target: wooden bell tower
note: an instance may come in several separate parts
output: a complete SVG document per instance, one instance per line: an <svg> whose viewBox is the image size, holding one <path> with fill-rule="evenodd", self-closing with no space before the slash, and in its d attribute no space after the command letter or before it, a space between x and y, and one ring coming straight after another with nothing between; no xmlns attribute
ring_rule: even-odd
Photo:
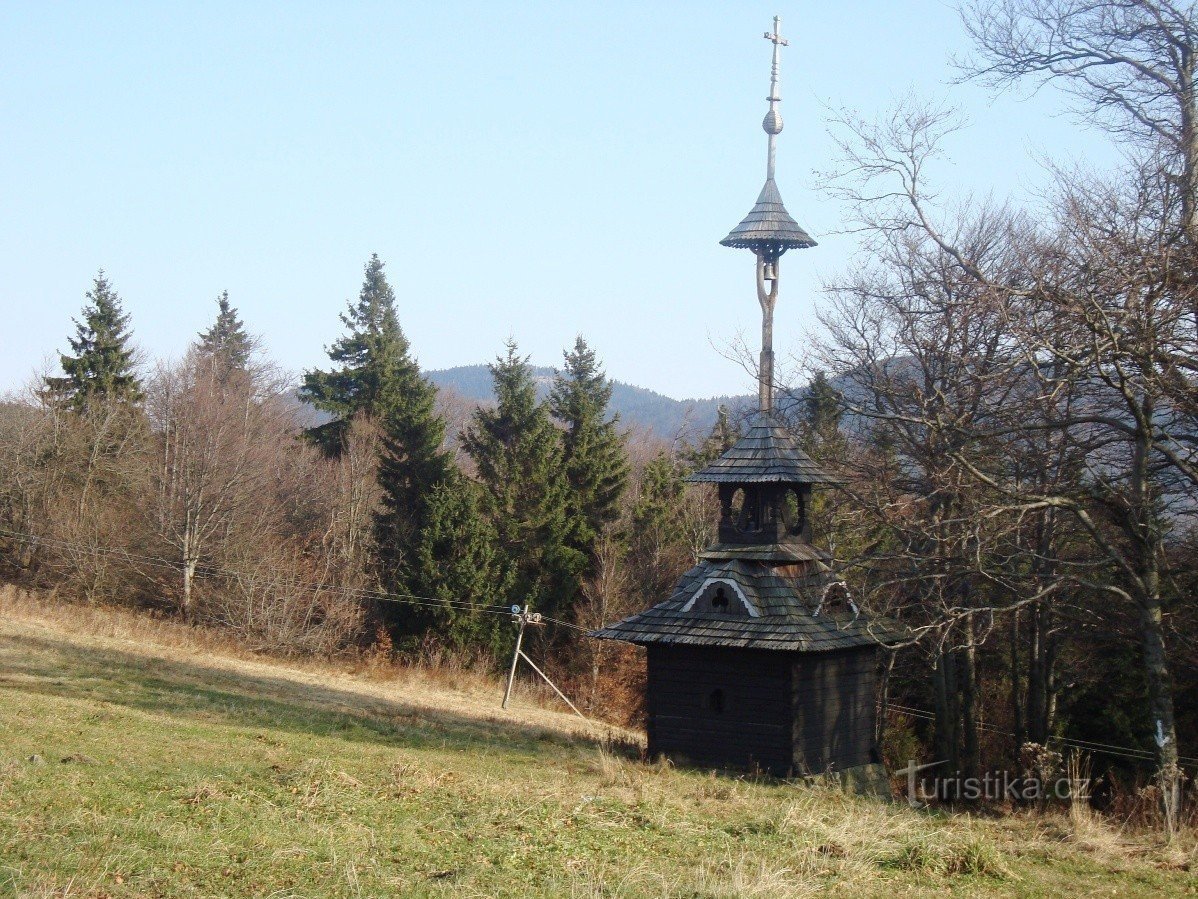
<svg viewBox="0 0 1198 899"><path fill-rule="evenodd" d="M834 601L831 594L845 591L831 569L832 558L814 543L808 518L812 490L838 481L820 469L774 414L773 315L779 292L781 256L788 251L817 245L787 212L775 182L776 139L782 128L779 87L780 19L775 17L773 30L763 36L773 44L769 108L762 125L768 137L766 181L753 208L720 244L751 250L755 256L757 297L762 311L762 343L759 374L759 407L744 436L718 459L688 480L716 485L721 503L718 539L679 580L671 597L640 613L592 632L592 636L641 644L647 648L649 753L705 766L758 768L780 776L857 768L880 762L874 743L876 650L904 636L893 622L864 616L851 601Z"/></svg>

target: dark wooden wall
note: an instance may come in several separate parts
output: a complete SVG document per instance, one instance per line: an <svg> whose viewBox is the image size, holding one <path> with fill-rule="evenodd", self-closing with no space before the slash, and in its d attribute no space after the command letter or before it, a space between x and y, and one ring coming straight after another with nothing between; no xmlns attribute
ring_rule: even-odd
<svg viewBox="0 0 1198 899"><path fill-rule="evenodd" d="M793 735L795 770L799 773L822 773L830 769L839 770L878 761L874 743L876 715L876 649L872 646L842 652L794 656L792 680L794 720Z"/></svg>
<svg viewBox="0 0 1198 899"><path fill-rule="evenodd" d="M678 762L721 767L760 768L785 777L792 765L790 700L793 657L786 653L670 645L648 646L648 732L650 756L663 754ZM709 699L715 690L723 691L723 711L710 708Z"/></svg>
<svg viewBox="0 0 1198 899"><path fill-rule="evenodd" d="M716 767L759 768L779 776L839 770L877 761L874 744L875 714L876 648L869 647L836 653L810 654L671 645L648 646L648 735L650 756L664 754L677 762ZM723 707L713 707L711 696L719 689Z"/></svg>

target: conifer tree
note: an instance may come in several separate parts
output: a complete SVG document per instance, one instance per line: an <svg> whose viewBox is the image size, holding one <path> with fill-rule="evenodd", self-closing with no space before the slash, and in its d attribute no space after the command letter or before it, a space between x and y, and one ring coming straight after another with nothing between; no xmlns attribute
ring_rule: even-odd
<svg viewBox="0 0 1198 899"><path fill-rule="evenodd" d="M82 322L75 318L76 336L68 339L73 355L60 354L60 363L65 376L46 378L46 384L50 392L77 412L85 412L92 404L113 401L130 405L140 403L143 398L141 386L134 370L134 349L130 346L129 315L123 312L119 296L101 269L93 281L93 289L87 292Z"/></svg>
<svg viewBox="0 0 1198 899"><path fill-rule="evenodd" d="M501 557L512 571L508 602L530 606L551 616L563 611L573 602L585 557L570 545L570 516L561 438L544 405L537 402L535 385L528 361L518 355L515 342L508 341L506 355L491 366L497 403L496 408L479 408L463 437L463 446L475 464L483 490L483 509L496 528Z"/></svg>
<svg viewBox="0 0 1198 899"><path fill-rule="evenodd" d="M841 393L832 385L823 371L817 371L813 377L802 400L801 421L804 447L809 454L820 460L834 460L842 458L847 444L840 430L842 411Z"/></svg>
<svg viewBox="0 0 1198 899"><path fill-rule="evenodd" d="M732 422L730 412L726 405L720 404L717 410L717 419L707 437L700 443L692 448L684 448L680 454L680 458L690 470L696 471L705 467L717 459L734 445L740 437L739 428Z"/></svg>
<svg viewBox="0 0 1198 899"><path fill-rule="evenodd" d="M365 266L365 278L358 298L341 317L348 330L328 351L330 359L340 366L330 371L313 370L306 374L300 395L335 418L308 433L330 454L338 455L345 446L350 424L357 416L368 416L381 431L377 475L381 498L374 520L375 548L382 584L393 593L426 595L434 586L428 571L418 572L417 547L431 538L422 533L430 521L431 500L453 470L452 461L444 448L445 422L436 412L436 388L423 377L399 323L394 293L385 276L383 263L375 253ZM384 619L397 631L411 630L404 624L406 611L393 604L383 604Z"/></svg>
<svg viewBox="0 0 1198 899"><path fill-rule="evenodd" d="M570 544L590 559L597 539L605 525L619 517L619 501L627 485L629 469L624 437L618 430L619 415L608 416L612 388L593 351L579 335L573 349L564 354L564 369L556 375L549 399L550 412L564 428L562 437L565 475L569 490L568 500L571 519Z"/></svg>
<svg viewBox="0 0 1198 899"><path fill-rule="evenodd" d="M430 539L421 532L432 523L433 509L430 505L437 490L456 472L451 458L444 446L446 423L436 410L436 388L426 380L405 348L394 367L385 405L381 408L379 423L382 433L377 475L381 492L381 507L375 517L376 546L384 583L393 591L423 594L429 587L429 577L414 570L416 547ZM465 514L459 504L454 514ZM446 497L438 501L444 506Z"/></svg>
<svg viewBox="0 0 1198 899"><path fill-rule="evenodd" d="M651 534L662 534L673 528L677 517L677 512L685 487L677 462L662 450L647 463L642 471L640 493L632 508L632 521L635 532Z"/></svg>
<svg viewBox="0 0 1198 899"><path fill-rule="evenodd" d="M309 430L309 435L330 454L338 454L344 444L350 420L361 412L381 421L386 417L405 383L405 373L415 366L409 355L409 344L399 325L394 294L385 276L383 263L375 253L365 266L365 278L357 302L350 302L341 317L348 331L328 349L329 359L337 365L329 371L313 370L306 373L300 396L318 409L333 415L332 421Z"/></svg>
<svg viewBox="0 0 1198 899"><path fill-rule="evenodd" d="M198 334L197 351L205 358L210 360L219 379L225 381L233 372L247 372L257 342L246 330L235 308L230 304L227 289L217 297L218 311L217 318L209 329Z"/></svg>
<svg viewBox="0 0 1198 899"><path fill-rule="evenodd" d="M430 632L457 650L478 649L499 651L509 629L508 619L491 613L495 606L505 604L509 577L497 550L495 529L480 508L480 487L454 470L431 490L427 499L425 525L418 533L408 570L412 593L438 603L400 608L395 631L413 638Z"/></svg>
<svg viewBox="0 0 1198 899"><path fill-rule="evenodd" d="M658 601L661 593L669 588L685 564L685 548L681 546L682 534L682 507L685 490L684 469L675 458L663 451L645 464L640 474L639 490L631 511L630 545L639 584L647 601Z"/></svg>
<svg viewBox="0 0 1198 899"><path fill-rule="evenodd" d="M820 466L830 473L842 471L850 462L850 443L841 430L843 407L841 394L822 370L816 372L798 404L798 430L802 447ZM808 500L807 515L814 538L818 542L834 546L849 558L856 558L856 552L866 553L870 540L860 541L864 535L881 539L880 535L866 535L860 520L846 518L845 504L839 501L836 492L828 489L815 489Z"/></svg>

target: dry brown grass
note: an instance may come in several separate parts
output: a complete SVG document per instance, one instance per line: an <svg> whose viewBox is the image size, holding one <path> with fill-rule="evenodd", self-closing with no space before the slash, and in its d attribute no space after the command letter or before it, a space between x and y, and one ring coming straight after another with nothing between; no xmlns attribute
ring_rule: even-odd
<svg viewBox="0 0 1198 899"><path fill-rule="evenodd" d="M1179 894L1196 887L1194 834L1166 846L1155 834L1117 826L1082 810L979 817L862 800L827 784L800 785L705 774L637 760L624 746L630 735L587 726L570 715L525 703L507 713L500 711L501 681L462 669L446 676L359 659L297 662L248 653L221 634L115 610L62 607L48 599L0 590L0 644L6 657L0 691L0 727L16 727L9 757L0 757L0 895L8 883L27 896L256 895L353 896L754 897L961 895ZM35 836L61 834L52 847ZM47 757L43 765L28 762L31 752Z"/></svg>
<svg viewBox="0 0 1198 899"><path fill-rule="evenodd" d="M480 668L448 663L437 668L383 661L376 654L347 654L330 658L281 658L248 649L222 629L184 625L175 619L156 617L122 608L65 603L52 594L35 593L10 585L0 585L0 612L10 631L32 633L40 629L56 634L69 633L73 641L118 650L135 649L138 654L170 661L202 661L204 665L230 673L253 675L285 674L295 685L304 687L308 699L343 705L345 693L362 697L361 707L369 709L373 700L399 702L420 710L429 717L465 715L483 722L527 724L570 738L579 737L608 741L635 742L644 740L639 734L583 719L554 707L562 705L549 691L520 684L507 711L500 708L503 681Z"/></svg>

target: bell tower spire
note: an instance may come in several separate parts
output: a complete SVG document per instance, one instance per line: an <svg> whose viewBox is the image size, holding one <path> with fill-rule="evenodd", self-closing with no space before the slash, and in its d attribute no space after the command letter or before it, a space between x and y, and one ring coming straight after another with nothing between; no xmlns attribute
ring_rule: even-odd
<svg viewBox="0 0 1198 899"><path fill-rule="evenodd" d="M783 128L783 121L777 107L781 100L779 88L780 49L784 46L789 46L789 42L781 37L781 18L775 15L773 32L765 32L763 37L774 44L772 60L770 93L768 97L769 109L761 125L768 136L767 180L773 180L775 176L776 148L776 138Z"/></svg>
<svg viewBox="0 0 1198 899"><path fill-rule="evenodd" d="M773 333L773 315L779 291L779 258L789 249L814 247L817 243L799 226L786 210L775 182L777 136L784 126L777 106L781 101L779 85L780 49L790 43L781 37L781 18L775 15L772 32L765 32L763 37L773 43L769 108L761 126L768 136L766 181L752 210L720 243L725 246L751 249L756 257L757 293L762 312L762 347L759 366L759 409L767 415L772 411L774 382L772 337Z"/></svg>
<svg viewBox="0 0 1198 899"><path fill-rule="evenodd" d="M721 243L751 250L755 256L757 292L762 311L760 408L741 437L718 457L686 480L714 486L720 500L718 539L679 580L668 598L639 613L589 633L594 638L619 640L646 647L648 754L707 767L756 767L786 778L807 771L860 769L850 780L860 783L886 783L875 738L874 675L878 646L895 646L912 638L900 625L862 612L849 597L831 555L812 542L812 497L815 489L840 482L807 456L798 440L773 414L772 316L778 293L778 259L788 250L814 246L814 242L786 211L774 181L776 140L782 129L779 86L780 20L775 17L771 40L773 61L768 111L762 124L768 136L767 178L753 210ZM795 689L765 690L762 684L789 683ZM846 601L828 601L833 590ZM845 730L846 714L854 726Z"/></svg>

